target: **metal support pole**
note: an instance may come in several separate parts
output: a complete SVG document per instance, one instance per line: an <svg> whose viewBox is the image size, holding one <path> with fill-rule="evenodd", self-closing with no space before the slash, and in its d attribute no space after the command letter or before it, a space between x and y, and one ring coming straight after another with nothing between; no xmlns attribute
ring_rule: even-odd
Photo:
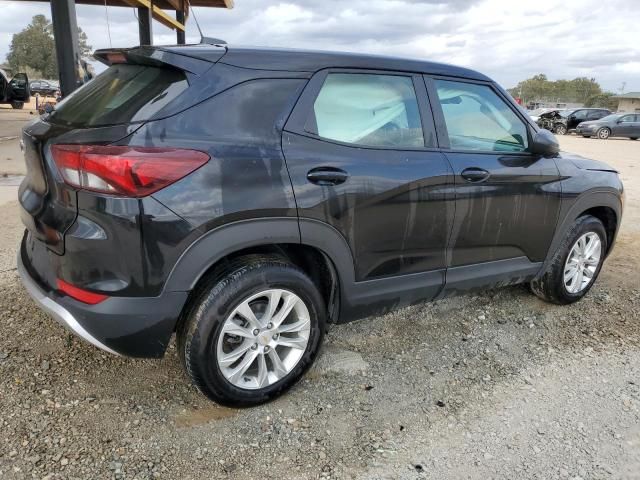
<svg viewBox="0 0 640 480"><path fill-rule="evenodd" d="M150 8L142 7L138 7L139 33L139 39L140 45L152 45L152 11Z"/></svg>
<svg viewBox="0 0 640 480"><path fill-rule="evenodd" d="M186 43L186 37L185 33L186 33L184 30L176 29L177 35L177 43L183 45ZM176 10L176 20L182 24L184 25L186 17L185 12L184 10Z"/></svg>
<svg viewBox="0 0 640 480"><path fill-rule="evenodd" d="M75 0L51 0L51 6L53 29L59 75L61 93L63 97L74 91L82 82L79 76L79 65L80 57L78 43L78 31L76 17Z"/></svg>

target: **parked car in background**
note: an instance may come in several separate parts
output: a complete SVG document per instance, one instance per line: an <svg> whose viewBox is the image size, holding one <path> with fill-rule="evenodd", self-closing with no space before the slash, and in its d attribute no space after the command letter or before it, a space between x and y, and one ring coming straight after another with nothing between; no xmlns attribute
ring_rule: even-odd
<svg viewBox="0 0 640 480"><path fill-rule="evenodd" d="M564 135L576 129L576 128L581 122L601 119L602 118L613 113L609 110L600 108L580 108L582 109L565 110L560 113L561 118L559 122L555 122L553 132L559 135Z"/></svg>
<svg viewBox="0 0 640 480"><path fill-rule="evenodd" d="M59 86L52 82L45 80L35 80L30 82L30 89L32 94L36 94L50 96L55 96L59 90Z"/></svg>
<svg viewBox="0 0 640 480"><path fill-rule="evenodd" d="M12 108L17 109L23 109L24 103L30 101L30 91L28 78L26 73L19 73L13 76L11 80L9 80L5 72L0 68L0 103L5 104L11 104Z"/></svg>
<svg viewBox="0 0 640 480"><path fill-rule="evenodd" d="M542 107L534 110L528 110L527 113L531 119L535 122L538 122L540 116L553 110L558 110L553 108L547 107Z"/></svg>
<svg viewBox="0 0 640 480"><path fill-rule="evenodd" d="M555 133L557 127L560 127L566 124L562 116L563 109L553 108L555 109L545 109L545 111L536 116L531 117L537 124L541 128L548 130Z"/></svg>
<svg viewBox="0 0 640 480"><path fill-rule="evenodd" d="M610 137L627 137L634 141L640 138L640 114L628 113L610 114L598 120L590 121L586 121L579 124L576 129L576 133L585 137L597 137L601 139L607 139Z"/></svg>
<svg viewBox="0 0 640 480"><path fill-rule="evenodd" d="M18 271L27 290L41 307L77 335L111 353L139 357L162 357L175 331L178 353L192 382L211 399L229 406L253 406L277 397L298 381L316 358L328 323L346 322L456 293L527 282L537 296L557 304L575 303L590 291L615 240L622 212L622 183L616 171L604 163L561 152L555 135L539 129L505 90L480 72L440 63L357 54L190 45L97 51L94 56L110 66L47 114L25 126L22 137L28 172L19 189L21 216L26 228L18 256Z"/></svg>

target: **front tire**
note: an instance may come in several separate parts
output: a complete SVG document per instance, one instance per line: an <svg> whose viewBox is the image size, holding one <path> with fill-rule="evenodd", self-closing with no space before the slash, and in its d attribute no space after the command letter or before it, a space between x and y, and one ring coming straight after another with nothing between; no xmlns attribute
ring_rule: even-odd
<svg viewBox="0 0 640 480"><path fill-rule="evenodd" d="M568 131L566 126L562 124L557 124L554 129L554 133L557 135L565 135L569 132Z"/></svg>
<svg viewBox="0 0 640 480"><path fill-rule="evenodd" d="M598 130L597 135L598 138L601 139L605 140L609 138L611 134L611 132L608 127L607 129L606 127Z"/></svg>
<svg viewBox="0 0 640 480"><path fill-rule="evenodd" d="M586 295L595 282L600 272L607 250L607 237L605 229L601 221L590 215L586 215L577 219L575 223L569 230L541 275L532 281L530 285L534 294L546 301L558 304L568 304L576 302Z"/></svg>
<svg viewBox="0 0 640 480"><path fill-rule="evenodd" d="M199 390L215 402L232 407L254 406L276 398L296 383L311 365L317 356L325 330L326 310L322 296L313 282L301 269L279 258L248 256L235 260L224 272L212 277L195 301L178 333L178 346L188 374Z"/></svg>

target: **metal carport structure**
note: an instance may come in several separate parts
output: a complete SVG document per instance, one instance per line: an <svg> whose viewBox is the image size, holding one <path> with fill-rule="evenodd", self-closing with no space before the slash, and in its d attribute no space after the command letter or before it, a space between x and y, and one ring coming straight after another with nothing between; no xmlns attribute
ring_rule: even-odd
<svg viewBox="0 0 640 480"><path fill-rule="evenodd" d="M77 88L80 84L78 64L80 60L78 47L76 11L76 4L103 6L128 7L137 8L139 28L139 45L150 45L152 41L152 19L177 32L177 44L185 44L185 24L189 14L189 7L194 6L222 8L232 8L235 0L21 0L24 1L47 1L51 3L52 20L59 74L60 85L62 96L67 95ZM174 18L164 10L175 11Z"/></svg>

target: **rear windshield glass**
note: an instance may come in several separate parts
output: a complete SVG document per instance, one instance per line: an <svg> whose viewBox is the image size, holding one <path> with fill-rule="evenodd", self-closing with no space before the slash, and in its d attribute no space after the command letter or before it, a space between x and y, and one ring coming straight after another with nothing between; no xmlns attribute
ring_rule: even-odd
<svg viewBox="0 0 640 480"><path fill-rule="evenodd" d="M183 71L138 65L119 64L112 66L59 103L49 118L49 121L77 126L101 126L146 121L183 92L189 86Z"/></svg>

